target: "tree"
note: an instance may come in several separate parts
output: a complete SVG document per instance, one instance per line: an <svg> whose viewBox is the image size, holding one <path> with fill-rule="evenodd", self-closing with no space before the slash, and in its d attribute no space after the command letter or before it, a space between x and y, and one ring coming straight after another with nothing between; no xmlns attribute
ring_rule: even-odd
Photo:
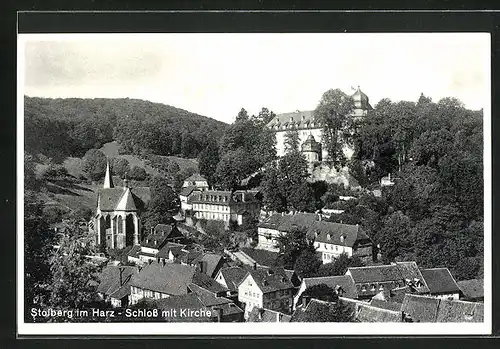
<svg viewBox="0 0 500 349"><path fill-rule="evenodd" d="M312 299L316 299L321 300L327 302L334 302L338 301L338 296L334 289L325 284L318 284L306 288L304 292L301 295L301 299L305 297Z"/></svg>
<svg viewBox="0 0 500 349"><path fill-rule="evenodd" d="M318 257L314 248L307 248L300 253L295 263L294 268L300 278L306 278L315 276L317 274L318 270L322 264L322 261Z"/></svg>
<svg viewBox="0 0 500 349"><path fill-rule="evenodd" d="M24 189L27 190L34 190L38 189L39 185L39 181L37 179L35 171L36 166L34 161L33 156L25 152L24 155Z"/></svg>
<svg viewBox="0 0 500 349"><path fill-rule="evenodd" d="M353 133L353 121L350 115L354 109L354 100L339 89L330 89L323 94L314 112L314 119L321 124L323 128L323 141L328 152L328 162L337 167L345 165L345 157L342 149L344 144L350 142L349 135Z"/></svg>
<svg viewBox="0 0 500 349"><path fill-rule="evenodd" d="M49 260L55 240L54 230L50 229L43 216L43 203L37 201L32 192L25 192L24 209L24 265L25 321L33 321L28 311L33 307L40 307L47 306L50 298L49 281L51 274Z"/></svg>
<svg viewBox="0 0 500 349"><path fill-rule="evenodd" d="M377 236L380 243L382 251L382 257L384 262L393 262L397 256L403 255L411 249L411 245L415 242L410 240L411 219L400 211L398 211L393 213L385 219L383 227Z"/></svg>
<svg viewBox="0 0 500 349"><path fill-rule="evenodd" d="M214 178L217 167L219 160L219 148L216 142L211 140L205 149L200 153L198 157L199 169L201 175L207 178L210 183L214 183Z"/></svg>
<svg viewBox="0 0 500 349"><path fill-rule="evenodd" d="M128 173L127 177L131 179L141 181L146 179L147 178L147 174L144 168L143 167L135 166L133 167L132 167Z"/></svg>
<svg viewBox="0 0 500 349"><path fill-rule="evenodd" d="M317 276L323 277L328 276L332 276L345 275L349 267L359 267L364 266L364 264L359 257L353 256L355 257L349 257L346 253L342 253L339 257L335 259L335 261L329 263L323 264L318 268Z"/></svg>
<svg viewBox="0 0 500 349"><path fill-rule="evenodd" d="M215 174L216 183L227 190L234 190L239 186L242 180L254 172L256 168L256 163L253 157L243 148L238 148L237 150L229 151L223 155L217 166Z"/></svg>
<svg viewBox="0 0 500 349"><path fill-rule="evenodd" d="M106 171L107 159L103 152L99 150L95 149L91 149L87 152L83 158L82 169L91 179L95 181L103 178Z"/></svg>
<svg viewBox="0 0 500 349"><path fill-rule="evenodd" d="M164 178L156 176L150 181L151 197L148 206L143 218L145 222L144 225L147 232L158 224L170 224L172 221L172 217L179 211L180 203L178 196L170 186L169 182Z"/></svg>
<svg viewBox="0 0 500 349"><path fill-rule="evenodd" d="M306 235L306 230L295 228L290 231L277 237L277 246L281 259L282 264L284 265L285 269L293 269L298 258L302 252L306 250L315 251L314 245L314 241L308 239Z"/></svg>
<svg viewBox="0 0 500 349"><path fill-rule="evenodd" d="M289 153L292 152L298 152L300 151L299 146L299 136L298 132L294 127L292 130L288 130L285 134L284 139L285 152Z"/></svg>
<svg viewBox="0 0 500 349"><path fill-rule="evenodd" d="M98 283L98 275L100 268L88 261L86 256L94 253L90 245L92 238L89 234L81 230L75 222L71 230L71 236L64 236L59 243L59 249L57 249L51 259L50 267L52 276L50 288L51 292L50 299L50 305L55 308L64 309L81 309L86 307L94 301L96 287Z"/></svg>
<svg viewBox="0 0 500 349"><path fill-rule="evenodd" d="M274 166L269 166L264 173L264 177L261 184L263 195L263 204L266 210L279 212L283 212L287 211L287 202L286 198L284 194L280 188L280 183L278 177L278 169Z"/></svg>
<svg viewBox="0 0 500 349"><path fill-rule="evenodd" d="M113 158L112 163L111 161L111 166L113 174L117 175L121 178L125 178L125 177L128 173L130 170L130 168L128 160L124 158Z"/></svg>
<svg viewBox="0 0 500 349"><path fill-rule="evenodd" d="M243 107L239 112L235 119L235 122L248 121L249 119L248 113Z"/></svg>
<svg viewBox="0 0 500 349"><path fill-rule="evenodd" d="M190 176L195 173L197 173L197 169L193 167L186 167L181 170L180 169L177 173L173 174L174 180L174 187L176 191L180 191L181 188L185 179L186 179Z"/></svg>
<svg viewBox="0 0 500 349"><path fill-rule="evenodd" d="M196 156L197 148L197 143L193 136L189 133L185 132L182 134L181 147L181 155L186 158L190 158L191 157Z"/></svg>

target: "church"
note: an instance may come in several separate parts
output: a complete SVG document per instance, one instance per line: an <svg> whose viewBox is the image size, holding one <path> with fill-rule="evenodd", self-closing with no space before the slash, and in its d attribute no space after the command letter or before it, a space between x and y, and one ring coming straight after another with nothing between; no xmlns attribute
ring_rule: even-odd
<svg viewBox="0 0 500 349"><path fill-rule="evenodd" d="M276 134L276 144L277 156L282 157L285 153L285 136L288 131L295 130L298 132L299 140L299 148L305 156L309 164L327 159L328 153L322 141L322 136L323 130L321 124L314 120L314 111L298 111L289 113L277 114L266 126ZM367 115L368 111L373 109L369 102L368 96L360 90L359 86L351 97L354 99L354 109L351 115L354 118L362 118ZM346 146L344 153L349 160L354 151Z"/></svg>
<svg viewBox="0 0 500 349"><path fill-rule="evenodd" d="M96 213L93 218L93 224L96 236L96 245L111 249L119 249L129 246L138 245L141 239L140 235L141 231L141 222L139 214L144 208L150 197L149 188L143 187L129 188L127 179L123 179L123 187L115 187L108 162L103 187L98 190Z"/></svg>

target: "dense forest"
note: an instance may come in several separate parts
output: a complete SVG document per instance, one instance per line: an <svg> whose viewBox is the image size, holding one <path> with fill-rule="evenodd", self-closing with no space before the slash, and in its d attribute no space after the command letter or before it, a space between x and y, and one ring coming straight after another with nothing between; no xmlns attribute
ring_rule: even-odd
<svg viewBox="0 0 500 349"><path fill-rule="evenodd" d="M167 105L134 99L80 99L76 98L56 99L25 97L25 150L32 155L43 154L58 163L68 156L82 157L89 149L98 149L105 143L115 140L121 144L125 153L134 154L180 155L184 157L196 157L200 151L207 147L209 140L219 139L227 126L222 122Z"/></svg>

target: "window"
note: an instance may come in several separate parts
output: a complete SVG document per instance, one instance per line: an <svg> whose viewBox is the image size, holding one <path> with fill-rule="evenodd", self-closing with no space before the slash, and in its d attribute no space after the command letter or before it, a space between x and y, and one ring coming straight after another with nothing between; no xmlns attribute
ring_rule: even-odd
<svg viewBox="0 0 500 349"><path fill-rule="evenodd" d="M376 289L375 285L373 283L371 286L371 291L375 291Z"/></svg>

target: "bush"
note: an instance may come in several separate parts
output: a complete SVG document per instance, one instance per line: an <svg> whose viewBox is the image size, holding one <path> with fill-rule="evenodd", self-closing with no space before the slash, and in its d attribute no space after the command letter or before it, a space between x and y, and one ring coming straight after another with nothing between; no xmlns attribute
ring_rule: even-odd
<svg viewBox="0 0 500 349"><path fill-rule="evenodd" d="M128 178L141 181L146 179L147 178L147 174L144 168L138 166L134 166L128 173Z"/></svg>
<svg viewBox="0 0 500 349"><path fill-rule="evenodd" d="M130 171L129 161L123 158L114 158L111 165L113 174L117 175L121 178L124 178L126 174Z"/></svg>
<svg viewBox="0 0 500 349"><path fill-rule="evenodd" d="M67 169L62 165L56 164L52 164L42 173L42 177L46 179L64 178L68 176L69 175Z"/></svg>

